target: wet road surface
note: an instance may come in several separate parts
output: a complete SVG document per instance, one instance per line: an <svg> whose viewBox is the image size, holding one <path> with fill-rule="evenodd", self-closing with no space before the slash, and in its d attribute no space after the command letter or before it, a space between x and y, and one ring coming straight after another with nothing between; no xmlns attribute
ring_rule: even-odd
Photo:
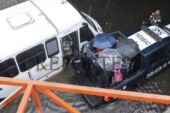
<svg viewBox="0 0 170 113"><path fill-rule="evenodd" d="M148 19L151 13L157 9L159 9L161 10L161 14L164 20L165 19L169 19L170 17L170 13L169 15L170 9L170 1L168 0L156 0L158 1L152 0L137 0L139 1L133 0L129 0L131 1L125 0L81 0L70 0L76 7L84 12L85 12L95 18L100 24L104 30L105 31L110 32L119 30L125 33L130 31L138 26L141 26L143 20L148 20Z"/></svg>
<svg viewBox="0 0 170 113"><path fill-rule="evenodd" d="M125 0L71 0L72 3L79 9L85 12L95 18L101 25L105 31L110 32L119 30L125 33L133 29L138 26L141 26L142 20L147 20L150 14L154 11L159 8L164 19L170 19L170 0L157 0L159 1L151 0L142 0L138 1L134 0L129 1ZM128 100L118 99L114 102L107 103L100 106L94 109L90 108L83 99L81 95L68 93L54 92L76 108L83 113L114 113L161 113L166 110L169 105L163 104L144 102L134 101ZM129 89L133 91L144 92L163 94L170 95L170 78L168 74L170 73L170 68L168 67L163 71L146 81L144 81L137 86ZM43 105L44 113L65 113L66 111L58 106L54 103L42 95L40 95L41 100ZM73 84L72 75L73 77L73 70L70 68L68 71L62 72L49 80L49 81L66 83ZM14 113L17 109L21 98L19 97L7 106L0 111L0 113ZM23 1L24 0L0 0L0 9L2 9ZM37 113L33 104L31 100L28 105L27 112L25 113Z"/></svg>

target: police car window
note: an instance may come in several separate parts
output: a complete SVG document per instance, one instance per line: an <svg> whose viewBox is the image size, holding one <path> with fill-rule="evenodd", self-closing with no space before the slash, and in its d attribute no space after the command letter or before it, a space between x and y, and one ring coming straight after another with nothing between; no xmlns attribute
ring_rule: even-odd
<svg viewBox="0 0 170 113"><path fill-rule="evenodd" d="M1 76L6 77L16 77L14 76L18 75L19 72L17 68L16 64L13 58L12 58L10 59L9 59L1 63L0 64L0 76L3 77Z"/></svg>
<svg viewBox="0 0 170 113"><path fill-rule="evenodd" d="M142 61L141 54L136 55L134 58L131 59L129 70L129 75L134 73L138 71L139 70L140 70L142 63Z"/></svg>
<svg viewBox="0 0 170 113"><path fill-rule="evenodd" d="M21 71L22 72L23 72L43 62L46 60L46 56L43 44L39 44L41 45L38 45L34 47L19 54L18 54L16 58L20 69Z"/></svg>
<svg viewBox="0 0 170 113"><path fill-rule="evenodd" d="M49 58L50 58L59 53L59 50L57 41L56 37L54 38L53 38L47 41L46 41L45 45L46 43L47 54Z"/></svg>
<svg viewBox="0 0 170 113"><path fill-rule="evenodd" d="M153 64L158 62L166 57L168 57L170 53L169 54L170 48L170 46L168 45L158 50L152 54L150 56L150 64Z"/></svg>
<svg viewBox="0 0 170 113"><path fill-rule="evenodd" d="M94 38L93 34L92 33L88 27L88 25L86 25L81 28L80 29L80 42L89 41L93 38Z"/></svg>

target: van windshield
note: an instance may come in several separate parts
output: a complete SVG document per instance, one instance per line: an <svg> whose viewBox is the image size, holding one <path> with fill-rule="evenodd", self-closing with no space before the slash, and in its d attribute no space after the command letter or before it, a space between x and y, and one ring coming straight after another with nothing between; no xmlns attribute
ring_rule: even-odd
<svg viewBox="0 0 170 113"><path fill-rule="evenodd" d="M95 25L85 14L81 13L85 20L93 27L96 32L98 31L96 26Z"/></svg>

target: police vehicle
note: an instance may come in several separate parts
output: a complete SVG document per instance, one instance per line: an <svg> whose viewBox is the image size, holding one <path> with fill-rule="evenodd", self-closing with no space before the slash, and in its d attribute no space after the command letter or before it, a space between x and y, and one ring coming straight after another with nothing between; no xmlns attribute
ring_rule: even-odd
<svg viewBox="0 0 170 113"><path fill-rule="evenodd" d="M41 80L45 80L61 71L69 61L76 51L80 50L83 44L90 40L97 34L102 32L100 25L91 17L86 14L75 9L68 1L64 0L29 0L24 2L6 9L0 11L0 77L6 77L24 79ZM0 99L4 99L10 95L20 87L16 87L5 85L0 85Z"/></svg>
<svg viewBox="0 0 170 113"><path fill-rule="evenodd" d="M120 32L115 32L110 34L116 39L116 44L112 47L104 49L100 51L96 51L93 46L92 48L93 40L84 46L84 52L82 58L82 64L83 68L78 68L79 72L74 78L76 83L80 85L94 86L98 87L123 90L136 84L142 80L147 79L151 77L159 72L165 68L170 64L170 23L165 25L157 26L158 25L143 26L140 28L128 33L125 35ZM105 101L110 101L109 97L99 97L95 96L83 95L87 101L91 106L96 106ZM128 63L125 63L124 59L128 59ZM74 65L79 65L75 63ZM126 71L125 68L123 68L126 67Z"/></svg>

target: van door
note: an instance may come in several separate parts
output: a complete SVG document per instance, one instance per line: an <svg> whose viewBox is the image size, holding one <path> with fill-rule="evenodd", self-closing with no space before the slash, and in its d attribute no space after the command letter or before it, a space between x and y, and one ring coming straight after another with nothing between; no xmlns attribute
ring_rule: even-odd
<svg viewBox="0 0 170 113"><path fill-rule="evenodd" d="M62 68L61 68L63 64L63 60L62 55L60 49L59 49L61 45L57 45L59 44L56 37L53 38L48 40L45 42L45 44L47 53L47 57L48 57L46 65L44 62L44 64L47 68L46 67L47 75L45 75L49 77L53 75L48 75L51 73L55 71L56 72L52 74L54 74L59 73L57 72L61 71ZM41 67L42 69L42 66ZM47 71L48 70L50 71Z"/></svg>
<svg viewBox="0 0 170 113"><path fill-rule="evenodd" d="M61 38L61 43L62 47L63 57L64 69L66 69L69 63L73 56L75 56L76 52L77 54L79 50L79 45L78 41L79 43L78 36L78 31L74 31L76 32L73 32Z"/></svg>
<svg viewBox="0 0 170 113"><path fill-rule="evenodd" d="M55 37L53 38L52 38L48 40L45 42L45 46L47 53L47 58L45 62L40 64L37 66L37 70L30 70L30 72L34 77L35 75L34 79L38 80L41 79L43 80L48 78L52 76L60 71L60 67L62 67L62 61L61 52L59 52L59 48L57 38ZM53 72L55 73L52 73Z"/></svg>
<svg viewBox="0 0 170 113"><path fill-rule="evenodd" d="M89 30L88 24L84 24L84 26L80 28L80 38L79 36L80 40L79 43L80 43L79 47L80 51L81 49L83 45L83 44L87 43L87 42L92 40L94 37L94 35L90 29Z"/></svg>

